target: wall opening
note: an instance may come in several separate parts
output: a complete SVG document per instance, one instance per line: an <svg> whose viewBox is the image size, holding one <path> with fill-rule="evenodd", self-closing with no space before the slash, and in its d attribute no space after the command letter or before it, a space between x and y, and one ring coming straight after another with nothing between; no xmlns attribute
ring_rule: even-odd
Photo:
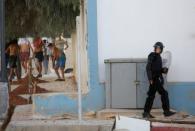
<svg viewBox="0 0 195 131"><path fill-rule="evenodd" d="M88 70L87 47L86 1L82 0L65 1L61 3L60 0L53 3L43 3L48 1L46 0L39 1L29 0L16 1L14 0L5 1L5 32L6 48L5 52L6 56L6 65L10 87L9 91L10 97L10 103L14 105L31 104L33 95L45 93L64 93L68 95L78 93L77 85L79 76L81 79L81 90L83 95L89 92L88 83ZM79 54L81 63L79 64L77 58ZM60 77L58 77L58 73L56 73L57 67L59 72ZM78 74L79 65L80 66L80 77ZM65 78L63 79L62 70ZM53 20L49 18L53 16ZM50 10L52 6L52 10Z"/></svg>

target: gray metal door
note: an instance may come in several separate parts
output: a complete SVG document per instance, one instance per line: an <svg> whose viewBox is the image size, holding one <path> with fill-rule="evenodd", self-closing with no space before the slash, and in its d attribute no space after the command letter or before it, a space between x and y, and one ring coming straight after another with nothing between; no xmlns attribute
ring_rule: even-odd
<svg viewBox="0 0 195 131"><path fill-rule="evenodd" d="M149 87L149 84L146 71L146 63L138 63L137 66L137 84L138 82L137 87L137 108L144 108L145 101L147 96L147 92ZM161 107L161 103L159 94L157 93L156 92L156 97L154 101L153 108L157 108Z"/></svg>
<svg viewBox="0 0 195 131"><path fill-rule="evenodd" d="M136 63L114 63L112 64L111 65L111 107L114 108L136 108L136 86L134 82L136 79Z"/></svg>

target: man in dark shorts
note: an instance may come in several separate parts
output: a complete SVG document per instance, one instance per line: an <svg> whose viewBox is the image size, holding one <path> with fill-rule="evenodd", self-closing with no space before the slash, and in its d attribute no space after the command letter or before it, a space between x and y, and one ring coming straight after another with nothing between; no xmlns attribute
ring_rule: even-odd
<svg viewBox="0 0 195 131"><path fill-rule="evenodd" d="M34 43L34 49L35 63L38 73L37 78L42 77L42 63L44 59L43 52L43 43L41 38L39 37L35 39L34 40L33 45Z"/></svg>
<svg viewBox="0 0 195 131"><path fill-rule="evenodd" d="M17 67L17 57L19 53L19 47L17 43L17 40L12 40L10 43L10 44L6 50L6 53L9 54L9 59L8 63L10 68L10 72L8 78L9 81L13 81L12 80L14 74L16 75L18 80L20 79L18 73L16 69Z"/></svg>

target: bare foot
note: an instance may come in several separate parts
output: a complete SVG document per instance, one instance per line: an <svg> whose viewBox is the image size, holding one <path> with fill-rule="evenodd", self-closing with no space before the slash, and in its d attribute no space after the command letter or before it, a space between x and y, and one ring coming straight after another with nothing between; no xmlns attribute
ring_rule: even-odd
<svg viewBox="0 0 195 131"><path fill-rule="evenodd" d="M61 79L59 78L54 81L61 81Z"/></svg>
<svg viewBox="0 0 195 131"><path fill-rule="evenodd" d="M65 79L60 79L60 81L65 81Z"/></svg>

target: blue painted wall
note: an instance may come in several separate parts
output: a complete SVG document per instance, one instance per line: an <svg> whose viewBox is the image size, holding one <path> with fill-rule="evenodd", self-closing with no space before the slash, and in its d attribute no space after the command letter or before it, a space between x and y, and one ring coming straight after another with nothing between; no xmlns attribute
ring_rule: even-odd
<svg viewBox="0 0 195 131"><path fill-rule="evenodd" d="M171 108L176 109L174 110L188 112L190 114L195 115L195 82L178 82L176 83L169 83L168 85L168 89L170 101Z"/></svg>
<svg viewBox="0 0 195 131"><path fill-rule="evenodd" d="M88 0L87 5L88 12L87 16L88 32L88 46L89 74L89 86L90 90L88 94L87 95L82 97L82 104L83 112L92 111L96 111L105 108L105 91L103 85L99 84L98 65L98 50L97 29L97 5L96 0ZM49 95L47 94L43 95L34 95L33 100L34 108L34 112L38 114L45 115L58 115L68 113L77 113L78 107L78 103L77 98L74 99L65 95L65 93L60 93L56 94Z"/></svg>
<svg viewBox="0 0 195 131"><path fill-rule="evenodd" d="M87 1L87 5L88 15L87 13L88 20L87 25L88 23L88 51L89 69L89 82L90 92L88 96L83 98L83 105L84 107L89 106L90 109L97 110L104 108L105 108L105 90L104 86L99 83L99 79L98 62L98 47L97 22L97 1L95 0L89 0Z"/></svg>

